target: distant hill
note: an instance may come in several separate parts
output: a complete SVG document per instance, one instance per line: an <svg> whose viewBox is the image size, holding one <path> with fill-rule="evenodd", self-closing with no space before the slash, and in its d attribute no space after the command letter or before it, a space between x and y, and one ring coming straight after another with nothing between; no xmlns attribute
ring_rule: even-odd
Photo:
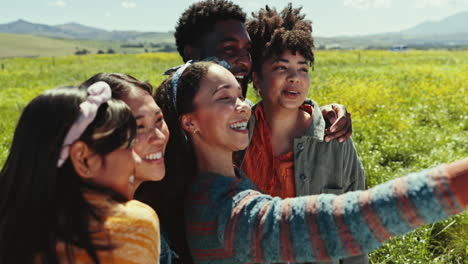
<svg viewBox="0 0 468 264"><path fill-rule="evenodd" d="M66 24L58 25L52 27L62 30L63 32L67 32L70 37L70 38L85 39L96 39L96 37L100 36L103 34L109 33L107 31L100 29L92 27L86 26L76 23L68 23ZM31 33L29 34L33 34L35 33Z"/></svg>
<svg viewBox="0 0 468 264"><path fill-rule="evenodd" d="M115 41L133 43L141 42L166 43L174 43L173 32L153 32L131 31L110 31L83 25L76 23L70 23L54 26L29 22L21 19L5 24L0 24L0 32L5 33L33 35L73 39L83 39L109 41ZM406 37L413 38L419 38L436 35L448 35L442 39L454 36L459 33L468 33L468 11L466 12L461 12L445 18L439 21L427 21L402 31L398 32L385 33L367 36L354 36L350 38L358 39L377 36L382 36L395 37L396 41ZM349 38L350 37L337 37L332 39Z"/></svg>
<svg viewBox="0 0 468 264"><path fill-rule="evenodd" d="M453 49L468 48L468 33L459 33L439 35L415 35L399 33L389 33L385 34L380 34L355 37L343 37L321 38L322 37L315 38L316 47L320 49L386 49L395 46L405 46L414 49L439 49L437 48Z"/></svg>
<svg viewBox="0 0 468 264"><path fill-rule="evenodd" d="M391 47L397 45L403 45L412 48L468 48L468 12L461 12L438 21L428 21L399 32L392 32L361 36L354 36L323 38L317 37L316 42L320 48L359 48L363 49L370 48L374 48L378 49Z"/></svg>
<svg viewBox="0 0 468 264"><path fill-rule="evenodd" d="M441 35L461 33L468 33L468 12L461 12L454 15L445 18L439 21L428 21L417 25L406 30L400 32L401 34L410 35Z"/></svg>
<svg viewBox="0 0 468 264"><path fill-rule="evenodd" d="M19 34L34 35L47 36L52 37L71 38L72 36L68 33L62 29L47 25L31 23L22 19L6 24L0 24L0 32L5 33Z"/></svg>
<svg viewBox="0 0 468 264"><path fill-rule="evenodd" d="M90 53L105 52L110 49L116 52L123 53L151 52L162 51L175 51L173 32L110 31L74 23L68 23L55 26L33 23L21 19L10 23L0 25L0 57L23 56L49 56L70 55L85 48ZM468 49L468 12L461 12L438 21L428 21L402 31L362 36L342 36L327 38L315 37L316 47L320 49L387 49L393 46L404 46L411 49L445 48L452 49Z"/></svg>
<svg viewBox="0 0 468 264"><path fill-rule="evenodd" d="M42 24L38 24L19 19L20 20L5 24L0 24L0 32L3 33L20 34L42 36L71 39L81 39L107 41L113 41L126 42L130 43L143 41L157 43L174 43L173 32L151 32L129 31L109 31L92 27L86 26L76 23L70 23L53 26Z"/></svg>
<svg viewBox="0 0 468 264"><path fill-rule="evenodd" d="M85 50L89 53L95 54L99 52L104 53L114 52L117 53L135 53L154 52L161 51L161 47L152 47L149 45L141 47L122 47L122 44L118 42L91 40L81 40L61 38L55 38L40 36L13 34L0 33L0 58L5 57L28 57L51 56L59 56L72 55L77 52Z"/></svg>

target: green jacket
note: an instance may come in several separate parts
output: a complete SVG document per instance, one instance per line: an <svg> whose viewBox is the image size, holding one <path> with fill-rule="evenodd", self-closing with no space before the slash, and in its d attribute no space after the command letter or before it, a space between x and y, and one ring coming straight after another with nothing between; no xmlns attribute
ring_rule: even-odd
<svg viewBox="0 0 468 264"><path fill-rule="evenodd" d="M340 144L336 139L328 143L324 141L325 126L325 122L318 104L312 100L308 99L303 103L313 105L313 114L310 126L302 137L294 139L294 167L295 185L296 197L324 193L341 194L350 191L361 190L365 190L365 175L364 170L351 138ZM368 263L367 256L360 256L333 262L335 264L358 264ZM249 137L252 137L255 126L255 115L251 115L248 126L249 132ZM244 159L246 150L240 154L240 160ZM252 112L256 109L254 105Z"/></svg>

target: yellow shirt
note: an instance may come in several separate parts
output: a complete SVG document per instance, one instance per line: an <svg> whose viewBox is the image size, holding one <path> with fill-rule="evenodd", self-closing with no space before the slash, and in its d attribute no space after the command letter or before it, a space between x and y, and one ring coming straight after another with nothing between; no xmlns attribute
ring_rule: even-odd
<svg viewBox="0 0 468 264"><path fill-rule="evenodd" d="M100 209L100 213L105 216L102 229L96 221L92 220L90 224L90 230L102 230L92 235L94 242L106 245L110 237L110 243L116 248L106 251L97 251L101 263L114 263L131 264L159 263L160 243L159 220L154 210L147 205L138 201L133 200L123 203L116 202L106 195L95 193L85 193L86 199L92 204ZM75 264L93 263L85 250L78 248L73 249ZM60 263L67 263L66 252L62 243L57 246L57 251L61 259Z"/></svg>

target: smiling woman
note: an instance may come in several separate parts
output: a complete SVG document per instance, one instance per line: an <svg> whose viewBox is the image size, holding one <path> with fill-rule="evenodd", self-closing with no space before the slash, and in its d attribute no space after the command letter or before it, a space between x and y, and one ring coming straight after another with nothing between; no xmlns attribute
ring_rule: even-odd
<svg viewBox="0 0 468 264"><path fill-rule="evenodd" d="M137 164L132 191L132 195L142 182L147 181L159 181L163 179L165 175L164 155L169 136L169 132L161 110L152 97L151 92L153 87L147 82L140 81L129 75L117 73L98 73L83 83L80 87L85 88L98 81L104 81L110 85L112 92L112 97L123 100L130 108L136 120L137 128L137 132L136 141L133 148L136 153L143 161Z"/></svg>
<svg viewBox="0 0 468 264"><path fill-rule="evenodd" d="M178 184L187 184L188 191L185 197L185 227L189 247L195 263L259 263L329 261L340 258L356 256L374 249L393 236L406 233L425 223L430 223L463 211L468 205L468 194L463 189L468 183L468 159L444 166L414 174L380 185L367 191L351 192L343 195L325 194L283 199L263 194L247 177L242 171L234 166L232 158L233 152L246 147L248 143L248 137L240 123L251 114L231 73L212 62L202 62L188 65L181 75L168 78L157 90L156 99L167 118L172 137L167 150L176 149L178 158L167 158L168 177L176 172L183 172L186 181ZM180 168L181 161L187 166Z"/></svg>
<svg viewBox="0 0 468 264"><path fill-rule="evenodd" d="M47 91L32 100L25 108L18 123L8 158L0 173L0 263L106 263L135 261L139 263L157 262L159 253L159 225L157 217L152 209L138 201L129 201L133 191L130 187L131 176L136 174L139 158L132 149L136 133L135 121L128 106L121 101L112 99L110 86L103 82L95 82L85 90L74 88L60 88Z"/></svg>
<svg viewBox="0 0 468 264"><path fill-rule="evenodd" d="M151 188L157 181L161 181L165 176L166 170L164 157L165 157L166 146L169 139L169 131L160 108L155 102L151 95L152 87L148 82L140 81L130 75L117 73L98 73L93 76L82 84L81 87L85 88L97 81L104 81L110 85L112 92L112 97L123 100L130 108L133 115L136 120L137 130L136 140L134 144L133 149L137 155L142 159L136 166L134 176L134 180L131 185L131 195L157 208L154 204L160 204L166 201L159 197L159 192ZM154 253L159 256L161 263L171 263L172 258L172 254L163 235L161 238L161 250ZM154 239L160 238L158 234Z"/></svg>
<svg viewBox="0 0 468 264"><path fill-rule="evenodd" d="M189 137L194 144L204 145L203 150L222 155L224 151L219 149L241 150L245 149L248 144L247 129L247 122L250 115L250 107L243 97L241 87L232 74L227 70L221 66L214 64L198 64L193 66L194 70L198 67L205 68L206 73L199 83L200 87L209 87L209 89L200 89L193 101L195 111L181 115L181 123L184 130L189 132ZM217 160L210 159L198 162L199 166L205 163L217 163ZM197 157L202 157L205 155L197 155ZM217 155L213 155L218 157L225 158Z"/></svg>

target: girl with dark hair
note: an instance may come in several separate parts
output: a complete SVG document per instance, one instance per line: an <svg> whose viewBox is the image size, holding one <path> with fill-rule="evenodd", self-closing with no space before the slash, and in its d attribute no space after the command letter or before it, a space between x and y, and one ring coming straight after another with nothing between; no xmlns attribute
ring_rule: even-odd
<svg viewBox="0 0 468 264"><path fill-rule="evenodd" d="M256 186L271 196L285 198L324 193L341 194L347 191L365 190L365 173L352 139L342 140L326 141L326 122L317 103L307 98L311 84L309 70L314 61L312 30L311 22L305 19L305 15L301 14L301 8L294 8L290 4L280 12L267 6L255 13L245 25L253 42L251 53L253 64L252 74L254 87L263 99L252 108L252 117L249 121L249 133L252 137L242 162L242 169ZM332 262L346 264L368 263L367 255L363 255Z"/></svg>
<svg viewBox="0 0 468 264"><path fill-rule="evenodd" d="M185 225L190 251L195 263L258 263L323 261L362 254L376 248L392 237L406 233L424 224L431 223L463 211L468 205L468 193L464 190L468 184L468 159L417 173L379 185L367 191L357 191L339 195L325 194L283 199L266 195L259 191L240 169L232 165L232 152L245 149L249 143L247 127L247 122L251 114L251 109L242 96L241 88L233 75L226 69L212 62L199 62L194 64L188 63L177 70L174 75L165 81L156 92L156 100L164 112L172 136L167 149L176 148L182 158L185 174L191 180L185 204ZM178 162L168 158L168 164Z"/></svg>
<svg viewBox="0 0 468 264"><path fill-rule="evenodd" d="M136 129L134 117L126 104L118 100L111 99L110 87L105 82L96 82L85 91L74 88L60 88L47 91L32 100L25 108L18 122L8 158L0 173L0 263L116 263L120 262L133 263L156 263L159 255L159 223L156 215L151 208L137 201L129 201L132 191L131 184L136 171L135 165L141 161L132 149Z"/></svg>
<svg viewBox="0 0 468 264"><path fill-rule="evenodd" d="M134 197L155 209L159 217L162 213L163 216L172 215L169 211L160 209L165 200L161 194L164 190L160 190L157 181L165 180L165 164L164 159L166 150L166 146L169 139L169 132L161 110L152 97L152 87L150 83L139 80L127 74L117 73L98 73L79 86L82 88L86 88L96 82L101 81L108 83L112 91L112 97L123 101L129 106L131 111L137 122L137 135L133 148L136 154L141 158L141 162L137 164L133 189L135 193ZM165 236L161 235L161 240L160 263L171 263L176 257L170 249L168 244L166 243ZM161 217L161 229L163 230L168 223L162 221L165 217Z"/></svg>
<svg viewBox="0 0 468 264"><path fill-rule="evenodd" d="M112 92L112 98L121 100L128 105L136 121L137 130L136 139L133 148L136 154L141 158L141 162L137 163L135 177L133 186L134 192L144 181L159 181L163 179L165 175L164 154L169 136L169 132L160 109L156 104L151 94L152 88L151 84L139 80L130 75L118 73L97 73L79 86L83 89L87 88L92 84L100 81L104 81L109 85Z"/></svg>

